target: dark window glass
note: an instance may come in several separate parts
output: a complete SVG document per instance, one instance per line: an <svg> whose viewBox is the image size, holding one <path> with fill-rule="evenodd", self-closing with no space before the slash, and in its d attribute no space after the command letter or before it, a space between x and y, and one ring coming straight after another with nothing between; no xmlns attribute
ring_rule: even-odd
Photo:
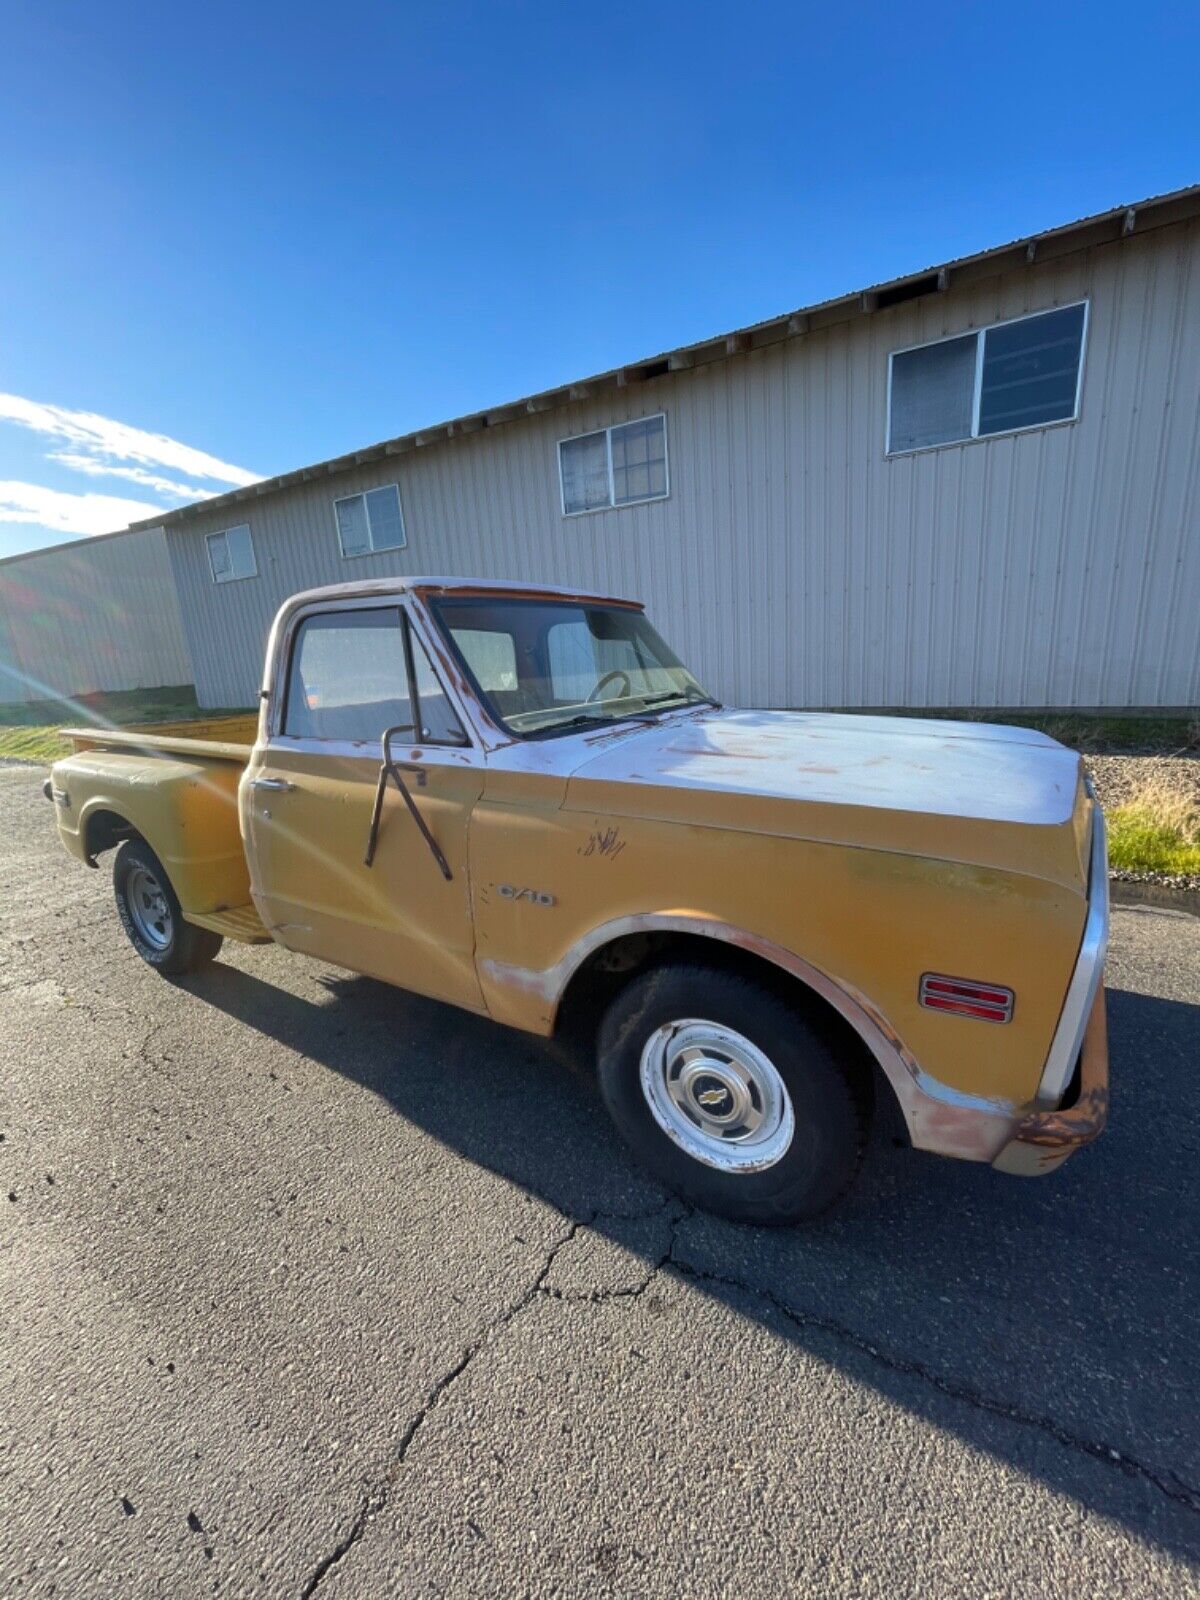
<svg viewBox="0 0 1200 1600"><path fill-rule="evenodd" d="M983 366L979 434L984 435L1068 419L1074 416L1082 347L1085 307L1079 304L988 329L984 335Z"/></svg>
<svg viewBox="0 0 1200 1600"><path fill-rule="evenodd" d="M615 505L619 506L667 496L666 418L661 415L633 421L559 443L564 515Z"/></svg>
<svg viewBox="0 0 1200 1600"><path fill-rule="evenodd" d="M258 576L249 525L242 525L206 536L211 568L214 580L219 583Z"/></svg>
<svg viewBox="0 0 1200 1600"><path fill-rule="evenodd" d="M380 488L335 500L334 505L342 554L348 557L406 547L406 538L397 485L387 485Z"/></svg>

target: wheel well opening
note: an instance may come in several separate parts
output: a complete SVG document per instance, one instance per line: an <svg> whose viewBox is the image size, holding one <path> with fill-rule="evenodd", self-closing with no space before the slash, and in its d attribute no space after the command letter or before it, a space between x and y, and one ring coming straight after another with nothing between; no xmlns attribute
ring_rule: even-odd
<svg viewBox="0 0 1200 1600"><path fill-rule="evenodd" d="M573 1059L594 1064L595 1037L604 1011L627 982L652 967L668 964L690 964L733 973L766 988L799 1014L834 1049L845 1066L865 1111L872 1111L879 1100L882 1080L884 1102L902 1127L903 1118L893 1090L874 1055L849 1021L827 1000L795 976L761 955L701 934L668 931L628 934L594 951L571 977L556 1013L555 1036Z"/></svg>
<svg viewBox="0 0 1200 1600"><path fill-rule="evenodd" d="M117 813L107 810L97 810L88 818L85 837L85 854L90 865L95 866L97 856L116 847L126 839L139 837L136 829Z"/></svg>

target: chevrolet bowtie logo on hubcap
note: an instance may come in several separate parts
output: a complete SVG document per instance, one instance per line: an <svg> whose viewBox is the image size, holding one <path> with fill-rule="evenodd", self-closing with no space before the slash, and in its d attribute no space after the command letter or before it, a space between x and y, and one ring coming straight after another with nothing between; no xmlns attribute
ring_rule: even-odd
<svg viewBox="0 0 1200 1600"><path fill-rule="evenodd" d="M713 1074L701 1074L693 1084L692 1091L695 1105L711 1117L718 1119L726 1117L731 1114L734 1106L734 1097L730 1086L722 1082L719 1077Z"/></svg>

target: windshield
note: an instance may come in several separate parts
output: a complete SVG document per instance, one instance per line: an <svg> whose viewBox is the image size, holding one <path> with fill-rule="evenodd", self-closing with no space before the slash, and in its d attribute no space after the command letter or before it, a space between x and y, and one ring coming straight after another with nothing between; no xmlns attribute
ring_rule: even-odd
<svg viewBox="0 0 1200 1600"><path fill-rule="evenodd" d="M512 733L528 738L553 735L591 725L657 714L682 705L712 702L638 609L580 602L446 598L434 601L434 610L495 719Z"/></svg>

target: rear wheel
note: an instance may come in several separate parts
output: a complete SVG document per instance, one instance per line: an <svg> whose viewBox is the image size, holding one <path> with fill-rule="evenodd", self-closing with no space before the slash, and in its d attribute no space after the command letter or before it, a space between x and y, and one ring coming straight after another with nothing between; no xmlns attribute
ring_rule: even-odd
<svg viewBox="0 0 1200 1600"><path fill-rule="evenodd" d="M841 1062L831 1042L773 992L730 972L688 966L655 968L635 980L615 998L602 1022L599 1039L599 1073L603 1097L619 1129L639 1157L663 1183L705 1209L739 1221L782 1224L816 1216L836 1200L857 1175L865 1142L865 1096L856 1090L850 1063Z"/></svg>
<svg viewBox="0 0 1200 1600"><path fill-rule="evenodd" d="M178 900L160 861L143 839L130 839L121 844L114 859L113 876L115 899L122 923L135 949L146 962L164 974L179 975L207 965L215 958L223 942L221 935L185 922Z"/></svg>

